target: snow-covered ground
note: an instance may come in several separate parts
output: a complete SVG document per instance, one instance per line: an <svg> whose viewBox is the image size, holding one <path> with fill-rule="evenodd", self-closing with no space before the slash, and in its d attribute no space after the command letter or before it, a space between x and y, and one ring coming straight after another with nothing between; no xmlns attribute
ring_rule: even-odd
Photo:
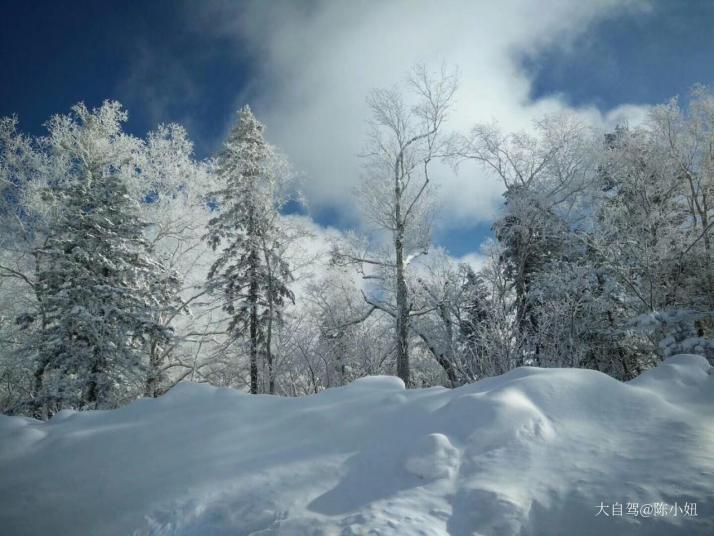
<svg viewBox="0 0 714 536"><path fill-rule="evenodd" d="M714 373L704 358L683 354L626 384L589 370L525 368L453 390L439 388L408 390L394 377L372 377L301 399L250 395L204 385L182 384L160 399L144 399L116 411L62 412L45 424L25 418L0 417L0 535L247 535L251 534L324 535L595 535L714 535Z"/></svg>

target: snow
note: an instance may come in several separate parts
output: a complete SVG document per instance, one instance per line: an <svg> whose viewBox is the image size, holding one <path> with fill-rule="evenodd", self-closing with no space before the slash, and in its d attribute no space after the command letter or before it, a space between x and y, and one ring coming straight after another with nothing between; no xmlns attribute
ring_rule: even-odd
<svg viewBox="0 0 714 536"><path fill-rule="evenodd" d="M714 535L714 373L705 358L680 354L627 384L590 370L523 368L453 390L438 388L406 390L400 380L390 377L371 377L312 396L290 399L185 383L158 399L143 399L115 411L62 412L46 423L18 417L0 416L0 532L4 535L72 534L77 535L394 535ZM616 503L697 503L697 516L596 516L599 505Z"/></svg>

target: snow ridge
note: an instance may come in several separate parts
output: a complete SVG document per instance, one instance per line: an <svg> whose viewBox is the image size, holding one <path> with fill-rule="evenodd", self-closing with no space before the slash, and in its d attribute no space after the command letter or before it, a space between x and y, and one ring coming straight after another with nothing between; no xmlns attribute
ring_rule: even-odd
<svg viewBox="0 0 714 536"><path fill-rule="evenodd" d="M311 396L290 399L265 395L249 396L233 390L183 383L160 399L144 399L114 411L62 412L47 423L16 417L0 417L0 524L8 535L72 534L141 535L474 535L714 535L714 375L708 362L700 356L678 355L627 384L590 370L522 368L453 390L438 388L406 390L399 379L375 376ZM697 516L598 516L598 504L697 503Z"/></svg>

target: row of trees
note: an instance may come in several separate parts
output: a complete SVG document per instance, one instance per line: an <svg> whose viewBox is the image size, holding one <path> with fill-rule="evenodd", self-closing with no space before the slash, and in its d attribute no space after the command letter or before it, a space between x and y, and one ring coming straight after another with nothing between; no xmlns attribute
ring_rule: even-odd
<svg viewBox="0 0 714 536"><path fill-rule="evenodd" d="M405 90L378 90L369 95L372 128L364 154L364 182L358 197L367 224L365 234L347 233L311 259L304 252L311 237L299 217L282 214L296 189L287 161L264 139L263 127L245 106L215 159L197 160L185 131L178 125L161 126L142 139L123 132L126 113L113 101L91 111L81 104L47 122L47 136L33 138L19 132L14 117L0 121L0 410L46 417L63 408L108 408L142 396L157 396L182 380L203 381L261 392L297 395L335 386L367 374L396 373L409 385L457 385L524 365L589 367L627 380L670 353L688 351L709 354L714 278L711 267L711 201L714 185L714 96L698 87L684 111L675 100L653 109L646 124L599 133L570 117L546 117L528 133L506 134L493 125L477 125L468 136L443 132L457 84L454 73L416 68ZM477 161L503 182L505 203L493 228L497 239L484 247L487 261L479 271L454 261L431 243L430 228L439 214L430 173L433 163L442 160L457 168L464 161Z"/></svg>
<svg viewBox="0 0 714 536"><path fill-rule="evenodd" d="M622 379L630 379L665 356L689 351L711 356L712 314L714 299L711 241L712 232L710 199L714 190L714 97L703 88L695 88L686 110L681 109L676 99L652 109L647 122L635 128L621 127L603 136L567 119L550 118L537 125L536 135L503 135L493 128L477 127L470 138L464 140L458 153L486 164L502 179L506 190L504 213L494 226L499 245L498 265L512 285L515 359L509 366L530 363L546 366L592 367Z"/></svg>
<svg viewBox="0 0 714 536"><path fill-rule="evenodd" d="M43 415L64 407L107 407L136 397L138 393L155 396L164 380L166 358L176 345L174 320L187 306L182 295L190 260L181 256L190 250L191 217L175 218L181 205L189 209L199 194L186 192L183 181L200 180L209 172L205 164L193 162L191 145L184 130L176 126L162 127L142 141L121 131L126 115L118 103L110 102L93 111L80 104L74 107L71 114L53 117L47 124L48 136L32 139L17 132L17 120L4 118L0 126L0 169L2 236L0 267L3 308L1 319L4 403L8 410Z"/></svg>

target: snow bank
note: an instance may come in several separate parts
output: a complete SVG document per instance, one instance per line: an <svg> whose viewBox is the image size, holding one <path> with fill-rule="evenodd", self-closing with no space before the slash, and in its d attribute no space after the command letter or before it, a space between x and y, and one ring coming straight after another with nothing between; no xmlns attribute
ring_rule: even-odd
<svg viewBox="0 0 714 536"><path fill-rule="evenodd" d="M383 377L362 379L348 386L297 399L249 395L204 385L182 384L160 399L139 401L113 412L63 412L45 424L25 418L0 417L0 533L4 535L269 535L569 535L712 535L714 526L714 374L704 358L688 355L675 357L626 385L602 374L588 370L523 368L455 390L436 388L407 391L398 379ZM664 515L644 517L644 504L678 506ZM637 503L643 510L637 516L627 503Z"/></svg>

